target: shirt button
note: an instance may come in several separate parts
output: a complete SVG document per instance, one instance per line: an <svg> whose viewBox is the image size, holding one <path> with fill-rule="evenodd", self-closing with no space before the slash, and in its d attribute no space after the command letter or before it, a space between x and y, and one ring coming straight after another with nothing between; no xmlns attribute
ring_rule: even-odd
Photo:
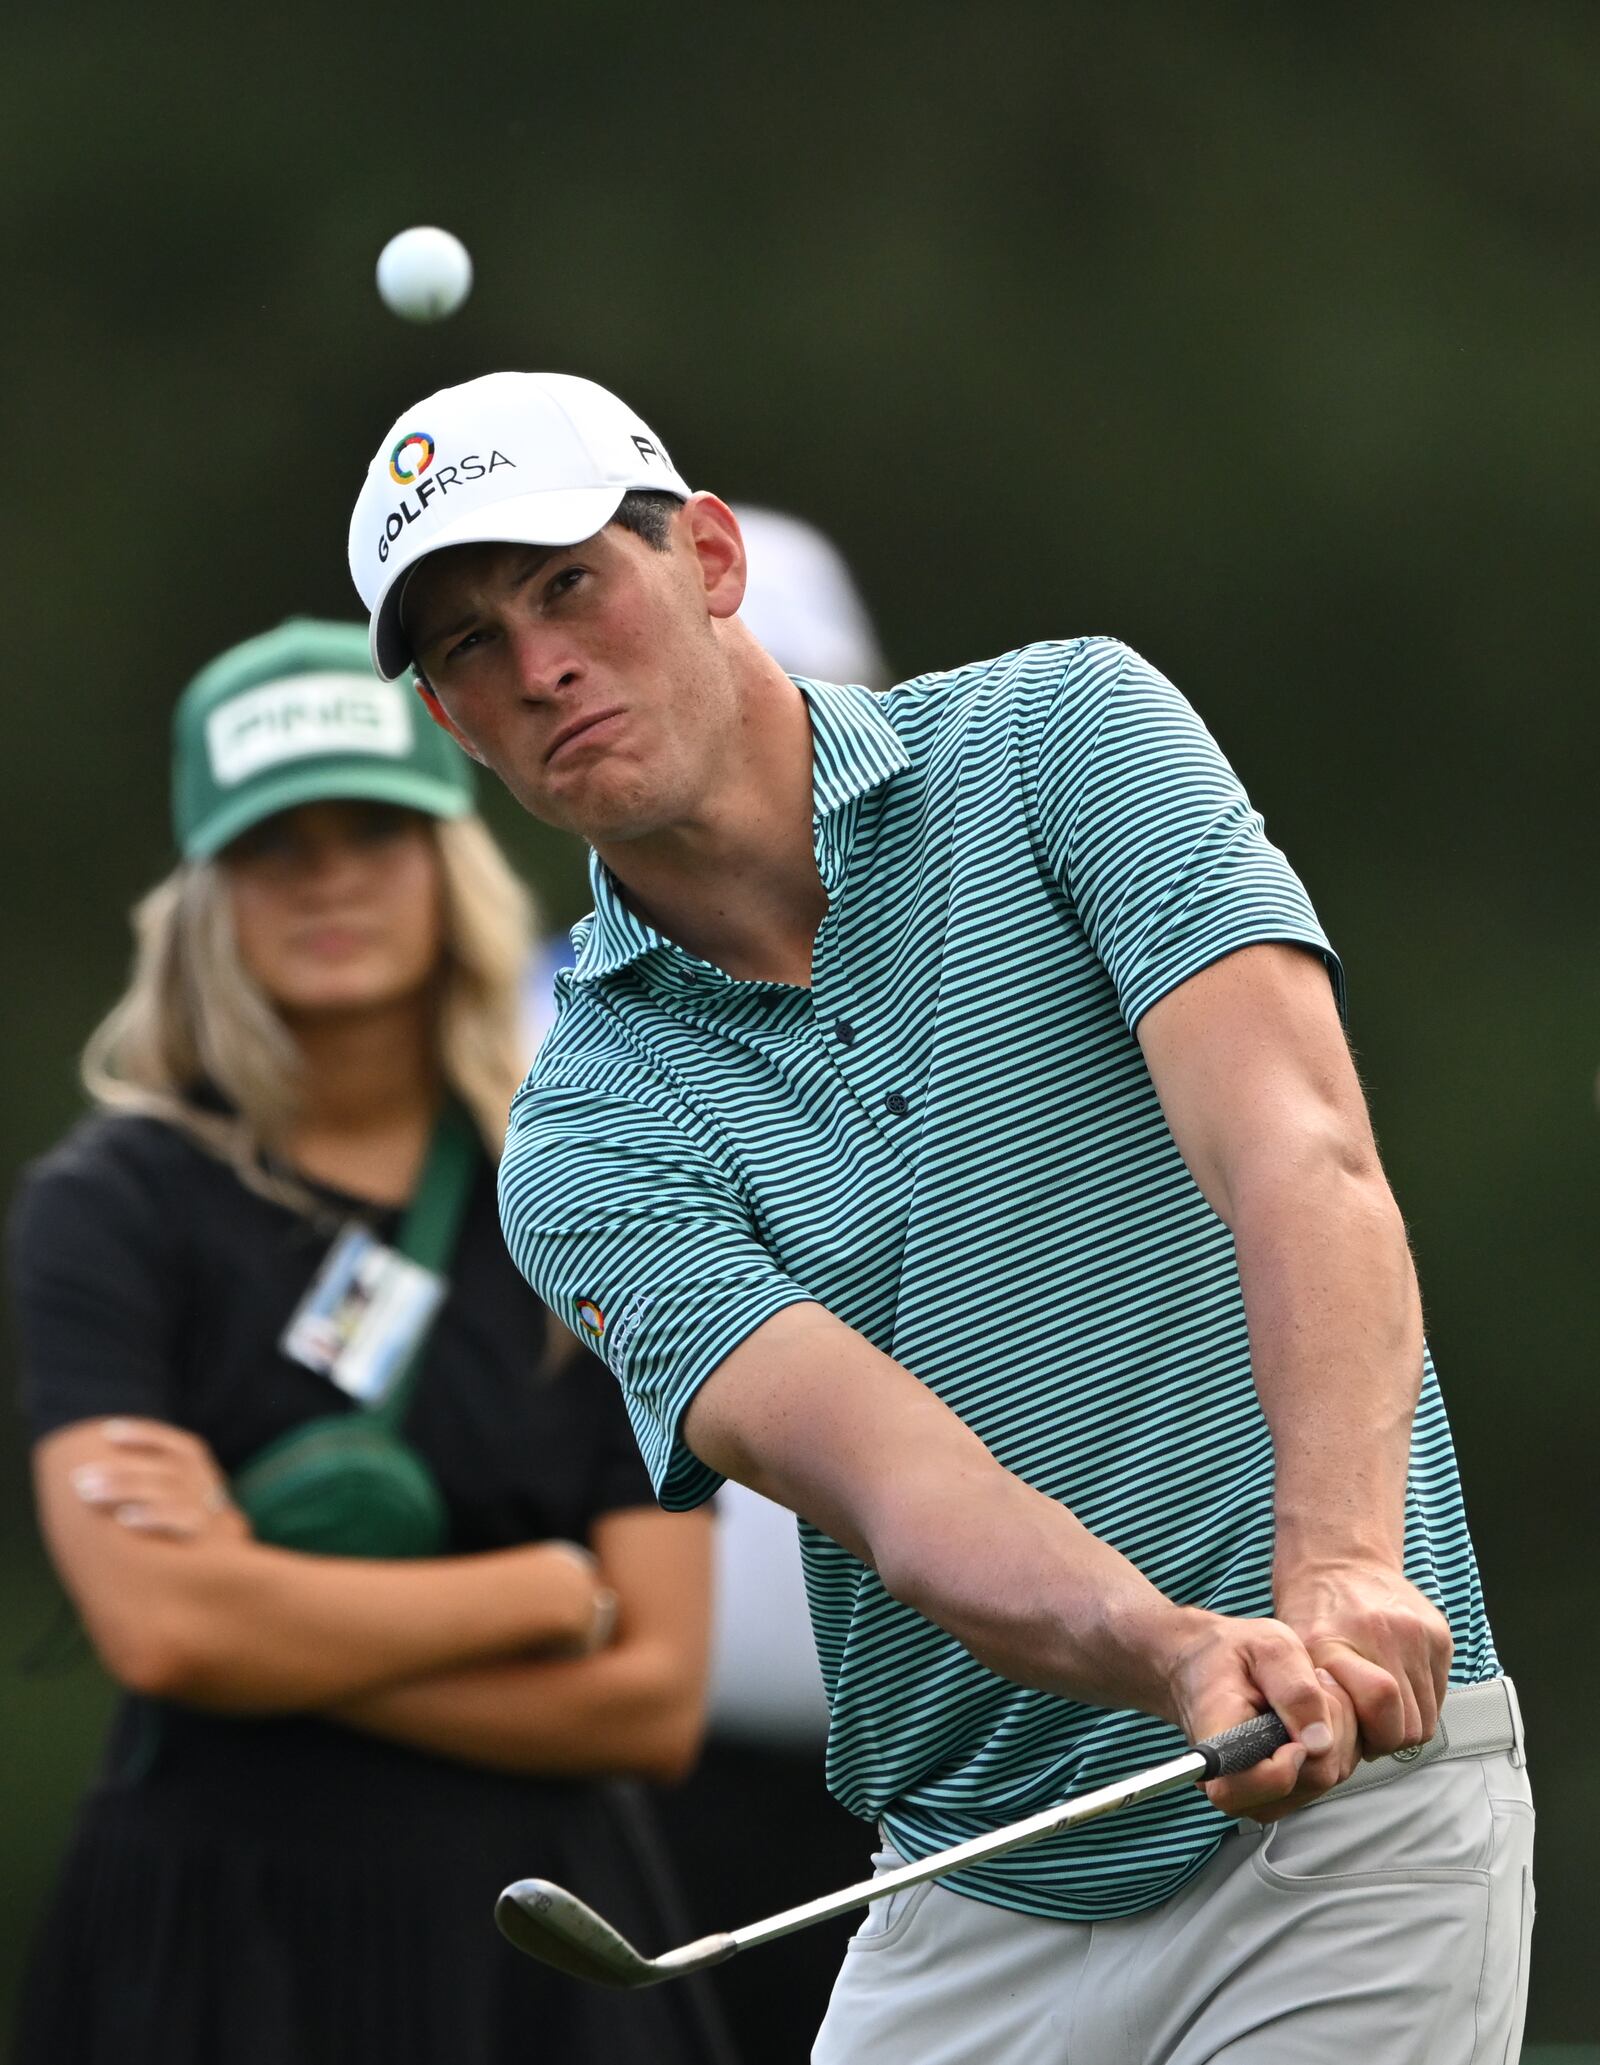
<svg viewBox="0 0 1600 2065"><path fill-rule="evenodd" d="M903 1094L896 1092L887 1094L884 1100L885 1109L892 1115L898 1117L908 1115L910 1108L909 1101Z"/></svg>
<svg viewBox="0 0 1600 2065"><path fill-rule="evenodd" d="M854 1043L856 1036L856 1030L850 1022L841 1019L835 1022L834 1030L835 1036L840 1043L848 1047Z"/></svg>

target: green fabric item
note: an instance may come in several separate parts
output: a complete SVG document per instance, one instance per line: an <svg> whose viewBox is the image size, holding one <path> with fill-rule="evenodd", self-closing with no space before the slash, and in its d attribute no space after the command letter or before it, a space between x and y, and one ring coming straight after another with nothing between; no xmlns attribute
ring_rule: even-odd
<svg viewBox="0 0 1600 2065"><path fill-rule="evenodd" d="M437 1556L448 1546L448 1510L428 1464L398 1433L422 1367L428 1337L425 1331L380 1405L319 1417L290 1430L258 1452L232 1480L233 1498L249 1520L256 1539L301 1552L386 1559ZM441 1113L418 1187L394 1245L413 1261L442 1274L451 1259L481 1147L470 1119L453 1103Z"/></svg>
<svg viewBox="0 0 1600 2065"><path fill-rule="evenodd" d="M207 858L262 820L282 810L313 801L363 799L394 803L443 818L461 817L474 806L471 762L429 717L408 682L383 683L372 671L363 627L297 617L218 656L194 678L178 703L174 721L173 819L177 844L186 860Z"/></svg>
<svg viewBox="0 0 1600 2065"><path fill-rule="evenodd" d="M258 1540L307 1553L392 1559L440 1555L448 1541L448 1516L430 1467L407 1443L374 1415L361 1411L318 1418L290 1431L258 1453L233 1481L233 1494Z"/></svg>

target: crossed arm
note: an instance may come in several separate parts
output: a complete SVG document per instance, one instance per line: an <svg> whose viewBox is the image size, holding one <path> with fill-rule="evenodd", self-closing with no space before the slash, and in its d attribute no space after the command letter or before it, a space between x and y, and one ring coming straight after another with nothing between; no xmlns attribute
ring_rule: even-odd
<svg viewBox="0 0 1600 2065"><path fill-rule="evenodd" d="M1234 1235L1259 1396L1274 1439L1276 1524L1274 1620L1235 1620L1167 1600L1122 1556L998 1464L975 1435L905 1369L815 1305L786 1308L757 1330L701 1387L684 1421L686 1440L703 1461L798 1510L877 1570L890 1592L937 1622L1001 1675L1095 1703L1131 1706L1176 1721L1194 1740L1273 1704L1298 1738L1254 1772L1209 1788L1219 1807L1269 1819L1338 1782L1362 1755L1382 1754L1432 1734L1448 1671L1451 1639L1442 1615L1403 1578L1403 1497L1422 1354L1421 1314L1402 1225L1378 1162L1363 1102L1321 964L1299 949L1265 945L1238 952L1199 973L1147 1012L1138 1033L1172 1133L1198 1185Z"/></svg>
<svg viewBox="0 0 1600 2065"><path fill-rule="evenodd" d="M208 1496L220 1480L215 1462L198 1437L165 1423L82 1421L44 1438L34 1452L40 1521L54 1562L107 1669L130 1689L222 1712L315 1711L336 1722L433 1752L506 1770L572 1776L624 1773L662 1779L682 1776L695 1756L702 1727L709 1633L710 1529L707 1515L668 1515L652 1507L619 1509L595 1522L591 1560L549 1543L409 1563L305 1555L254 1542L240 1513Z"/></svg>

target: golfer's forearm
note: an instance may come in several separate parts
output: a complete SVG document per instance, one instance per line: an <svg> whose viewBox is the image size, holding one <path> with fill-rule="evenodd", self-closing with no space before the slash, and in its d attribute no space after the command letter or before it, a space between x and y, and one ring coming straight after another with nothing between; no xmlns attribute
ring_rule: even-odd
<svg viewBox="0 0 1600 2065"><path fill-rule="evenodd" d="M1381 1169L1366 1109L1321 960L1297 947L1262 943L1225 956L1172 990L1145 1013L1138 1035L1173 1136L1195 1181L1233 1236L1248 1320L1253 1371L1274 1442L1279 1557L1394 1561L1400 1553L1411 1420L1421 1377L1421 1314L1402 1223Z"/></svg>
<svg viewBox="0 0 1600 2065"><path fill-rule="evenodd" d="M957 1638L976 1658L1004 1677L1085 1701L1168 1714L1167 1671L1187 1618L1118 1553L1085 1529L1070 1512L1005 1469L975 1433L915 1376L817 1304L781 1310L735 1351L696 1396L685 1418L686 1438L703 1461L806 1517L876 1572L891 1594Z"/></svg>
<svg viewBox="0 0 1600 2065"><path fill-rule="evenodd" d="M685 1670L681 1656L667 1643L638 1642L570 1661L521 1661L464 1668L396 1685L331 1708L328 1717L358 1730L438 1754L515 1773L556 1777L630 1775L667 1783L685 1777L699 1748L705 1709L700 1674Z"/></svg>
<svg viewBox="0 0 1600 2065"><path fill-rule="evenodd" d="M1006 1678L1096 1705L1136 1708L1172 1718L1168 1672L1189 1616L1149 1583L1126 1558L1088 1531L1066 1509L991 1462L969 1468L958 1483L947 1473L930 1476L923 1487L914 1471L874 1530L879 1572L891 1593L955 1636L980 1662Z"/></svg>
<svg viewBox="0 0 1600 2065"><path fill-rule="evenodd" d="M576 1559L562 1551L528 1548L417 1562L381 1562L302 1555L245 1542L204 1553L186 1545L159 1545L166 1562L155 1595L96 1638L112 1672L140 1691L221 1710L280 1711L316 1706L420 1673L512 1654L571 1638L582 1621L583 1598L593 1585Z"/></svg>
<svg viewBox="0 0 1600 2065"><path fill-rule="evenodd" d="M1350 1167L1327 1155L1306 1169L1263 1172L1240 1188L1233 1226L1257 1388L1274 1444L1276 1525L1279 1561L1354 1558L1400 1562L1404 1545L1404 1500L1413 1416L1421 1380L1423 1340L1420 1304L1402 1221L1378 1165Z"/></svg>

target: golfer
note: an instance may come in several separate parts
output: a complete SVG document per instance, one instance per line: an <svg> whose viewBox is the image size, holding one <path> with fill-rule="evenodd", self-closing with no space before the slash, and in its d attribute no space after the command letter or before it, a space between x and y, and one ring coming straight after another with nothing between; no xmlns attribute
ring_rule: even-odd
<svg viewBox="0 0 1600 2065"><path fill-rule="evenodd" d="M913 1859L1147 1764L1271 1705L1293 1740L1252 1772L1154 1802L881 1904L854 1939L814 2054L825 2065L1122 2065L1503 2059L1520 2026L1530 1912L1531 1807L1515 1701L1492 1644L1402 1224L1381 1170L1341 1027L1341 971L1304 891L1193 710L1152 666L1108 637L1043 643L874 694L785 675L740 624L745 553L730 509L687 486L655 432L611 394L571 376L494 374L422 400L384 438L352 516L351 559L383 677L414 667L428 707L535 815L590 844L594 903L552 1032L515 1103L499 1184L504 1228L523 1272L616 1375L662 1501L690 1509L732 1475L796 1510L831 1717L827 1777L840 1800L881 1829L883 1859Z"/></svg>

